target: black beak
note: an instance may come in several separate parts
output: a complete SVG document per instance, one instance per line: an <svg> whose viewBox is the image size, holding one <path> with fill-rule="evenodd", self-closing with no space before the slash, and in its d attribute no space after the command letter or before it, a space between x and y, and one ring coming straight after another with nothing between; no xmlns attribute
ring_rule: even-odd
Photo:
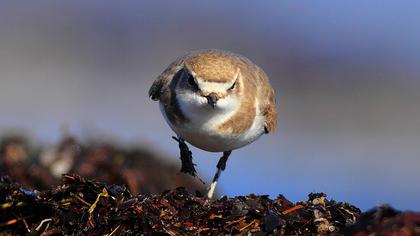
<svg viewBox="0 0 420 236"><path fill-rule="evenodd" d="M217 94L213 93L211 93L207 96L206 96L208 104L212 106L214 109L217 102L218 99Z"/></svg>

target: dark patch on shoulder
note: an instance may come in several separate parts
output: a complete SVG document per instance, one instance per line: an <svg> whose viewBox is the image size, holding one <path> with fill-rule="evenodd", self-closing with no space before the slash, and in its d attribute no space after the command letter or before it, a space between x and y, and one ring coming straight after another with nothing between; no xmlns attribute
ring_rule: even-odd
<svg viewBox="0 0 420 236"><path fill-rule="evenodd" d="M156 101L160 99L162 87L163 85L161 80L156 80L152 85L150 89L149 90L149 97L151 97L151 99Z"/></svg>
<svg viewBox="0 0 420 236"><path fill-rule="evenodd" d="M187 121L187 119L180 109L176 96L176 92L175 89L176 85L181 78L181 77L183 70L181 69L176 73L171 81L171 82L168 89L168 94L169 98L167 99L168 103L163 105L166 113L166 115L172 124L176 126L180 125L182 123Z"/></svg>

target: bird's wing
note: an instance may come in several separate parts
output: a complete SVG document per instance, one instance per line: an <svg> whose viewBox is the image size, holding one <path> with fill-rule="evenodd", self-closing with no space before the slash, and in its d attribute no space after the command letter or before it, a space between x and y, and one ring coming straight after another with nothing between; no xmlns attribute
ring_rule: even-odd
<svg viewBox="0 0 420 236"><path fill-rule="evenodd" d="M182 67L185 60L185 56L179 58L169 65L158 77L154 82L150 88L149 91L149 95L152 99L156 101L161 100L161 97L165 90L169 89L169 87L174 76Z"/></svg>
<svg viewBox="0 0 420 236"><path fill-rule="evenodd" d="M260 84L259 88L259 92L257 96L259 96L260 105L260 109L265 118L265 124L264 128L266 133L268 133L272 132L276 128L277 124L276 99L275 94L273 89L269 82L269 80L266 74L260 69L258 71L258 75Z"/></svg>
<svg viewBox="0 0 420 236"><path fill-rule="evenodd" d="M182 73L182 68L184 67L184 63L188 55L186 55L177 59L166 68L162 73L154 82L149 90L149 96L154 100L159 101L165 111L166 117L170 120L171 124L177 126L183 123L187 119L183 114L180 109L176 99L176 94L174 89L176 84L179 80L180 76Z"/></svg>

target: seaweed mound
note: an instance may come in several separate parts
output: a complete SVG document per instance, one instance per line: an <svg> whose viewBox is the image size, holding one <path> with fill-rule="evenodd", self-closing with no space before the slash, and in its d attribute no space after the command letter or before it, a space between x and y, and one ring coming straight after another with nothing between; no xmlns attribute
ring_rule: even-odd
<svg viewBox="0 0 420 236"><path fill-rule="evenodd" d="M360 215L360 210L350 204L337 202L327 199L325 194L310 194L308 200L293 204L280 194L275 200L264 196L249 195L231 198L223 197L215 201L211 201L204 197L198 192L194 195L181 188L177 188L171 191L166 191L159 195L153 194L145 194L133 195L125 186L111 185L101 182L88 180L76 175L64 175L60 185L54 189L40 192L26 189L7 177L1 177L0 182L0 202L1 206L0 223L0 231L4 233L17 234L65 234L110 235L121 234L132 235L142 233L161 233L170 235L201 234L246 234L273 233L279 235L304 234L333 235L339 235L343 234L345 227L354 224Z"/></svg>

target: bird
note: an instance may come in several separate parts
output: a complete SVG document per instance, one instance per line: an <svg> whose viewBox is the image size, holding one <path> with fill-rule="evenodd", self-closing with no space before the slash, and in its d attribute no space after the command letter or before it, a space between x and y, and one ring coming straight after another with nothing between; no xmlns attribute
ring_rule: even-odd
<svg viewBox="0 0 420 236"><path fill-rule="evenodd" d="M226 163L232 151L252 143L264 134L272 133L277 127L277 117L275 93L265 72L258 66L242 55L218 49L206 49L190 52L176 59L160 74L149 89L149 95L152 100L159 101L159 107L164 118L176 135L181 147L185 141L198 148L210 152L223 152L217 164L217 170L208 189L207 198L212 199L219 177L226 167Z"/></svg>

